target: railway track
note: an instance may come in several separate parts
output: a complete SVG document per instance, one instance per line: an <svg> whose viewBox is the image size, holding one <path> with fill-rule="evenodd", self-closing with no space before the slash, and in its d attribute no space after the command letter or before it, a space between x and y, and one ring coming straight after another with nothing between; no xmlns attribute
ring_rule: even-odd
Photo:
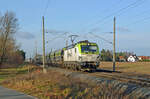
<svg viewBox="0 0 150 99"><path fill-rule="evenodd" d="M88 73L90 72L77 71L73 71L75 70L60 68L62 69L73 72L77 72L89 75L95 77L104 78L110 80L114 80L121 81L123 83L135 84L141 86L141 87L145 87L150 89L150 75L143 75L132 73L119 72L115 72L104 70L100 70L99 68L96 72Z"/></svg>
<svg viewBox="0 0 150 99"><path fill-rule="evenodd" d="M150 76L148 75L140 75L132 73L127 74L129 73L123 73L109 72L105 72L97 71L99 72L89 73L89 75L98 77L105 78L111 80L115 80L120 81L124 83L129 83L138 85L142 87L147 87L145 88L149 87L150 89Z"/></svg>

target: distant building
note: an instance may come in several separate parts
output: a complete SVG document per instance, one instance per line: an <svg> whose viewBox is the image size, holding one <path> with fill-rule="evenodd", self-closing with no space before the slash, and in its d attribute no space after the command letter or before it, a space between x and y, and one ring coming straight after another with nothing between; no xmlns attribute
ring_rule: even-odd
<svg viewBox="0 0 150 99"><path fill-rule="evenodd" d="M123 56L119 56L119 61L122 62L126 62L126 60Z"/></svg>
<svg viewBox="0 0 150 99"><path fill-rule="evenodd" d="M138 56L139 61L142 61L142 56Z"/></svg>
<svg viewBox="0 0 150 99"><path fill-rule="evenodd" d="M138 61L138 57L135 55L130 55L127 60L129 62L134 62Z"/></svg>
<svg viewBox="0 0 150 99"><path fill-rule="evenodd" d="M150 56L138 56L138 59L141 61L146 60L150 60Z"/></svg>

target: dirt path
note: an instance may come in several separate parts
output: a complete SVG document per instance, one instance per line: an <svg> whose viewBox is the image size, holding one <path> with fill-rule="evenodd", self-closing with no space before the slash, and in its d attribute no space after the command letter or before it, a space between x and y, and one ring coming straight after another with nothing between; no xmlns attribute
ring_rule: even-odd
<svg viewBox="0 0 150 99"><path fill-rule="evenodd" d="M1 86L0 87L0 99L38 99L36 98L28 95L22 94L24 93L17 92L17 91L6 88L5 88Z"/></svg>

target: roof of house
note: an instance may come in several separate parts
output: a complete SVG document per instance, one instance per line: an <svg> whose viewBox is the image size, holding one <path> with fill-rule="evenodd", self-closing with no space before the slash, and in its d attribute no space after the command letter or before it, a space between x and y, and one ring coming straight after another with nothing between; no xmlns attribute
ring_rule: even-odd
<svg viewBox="0 0 150 99"><path fill-rule="evenodd" d="M137 56L143 59L150 59L150 56Z"/></svg>
<svg viewBox="0 0 150 99"><path fill-rule="evenodd" d="M139 58L135 55L130 55L128 58L132 57L136 59Z"/></svg>
<svg viewBox="0 0 150 99"><path fill-rule="evenodd" d="M124 56L119 56L120 59L125 59Z"/></svg>

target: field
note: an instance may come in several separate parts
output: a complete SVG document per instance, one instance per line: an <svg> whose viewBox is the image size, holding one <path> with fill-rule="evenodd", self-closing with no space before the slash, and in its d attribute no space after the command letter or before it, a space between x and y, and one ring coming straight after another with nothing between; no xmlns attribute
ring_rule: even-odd
<svg viewBox="0 0 150 99"><path fill-rule="evenodd" d="M29 72L29 69L31 71L34 67L31 65L29 65L27 66L22 67L14 68L0 69L0 82L4 81L5 80L10 78L15 77L18 75L20 75L25 74Z"/></svg>
<svg viewBox="0 0 150 99"><path fill-rule="evenodd" d="M150 62L137 62L133 63L127 62L117 62L116 65L116 71L127 72L131 72L139 74L150 74ZM112 70L113 66L112 62L101 62L100 67L101 69Z"/></svg>

